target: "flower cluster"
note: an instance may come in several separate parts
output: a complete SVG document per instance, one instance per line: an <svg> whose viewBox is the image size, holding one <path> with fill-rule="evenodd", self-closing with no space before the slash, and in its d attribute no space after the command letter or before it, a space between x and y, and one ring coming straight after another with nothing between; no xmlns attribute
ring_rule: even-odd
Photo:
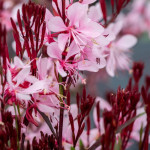
<svg viewBox="0 0 150 150"><path fill-rule="evenodd" d="M129 71L132 63L130 52L137 42L136 34L125 30L130 28L124 25L125 20L121 16L117 19L121 11L131 0L124 0L118 1L111 0L112 13L109 16L105 0L100 0L97 4L96 0L81 0L77 1L69 0L51 0L50 5L50 10L44 6L30 1L23 4L16 14L16 19L10 17L10 21L14 39L13 46L16 56L10 60L6 38L6 32L9 26L5 27L4 6L4 2L0 2L0 20L2 17L2 23L0 23L0 103L0 146L3 149L30 149L37 150L46 149L63 150L86 149L93 150L97 149L108 150L117 148L123 150L131 145L130 138L132 138L139 141L136 136L141 128L147 128L141 133L139 149L148 149L148 136L150 119L149 110L149 94L150 80L148 76L146 79L146 84L142 87L141 94L139 82L143 73L144 63L134 63L132 70L133 76L125 89L118 88L117 92L109 96L108 103L100 97L96 98L87 93L86 86L87 82L85 72L98 72L103 69L113 78L116 74L117 70L125 70ZM84 85L82 94L76 94L76 102L72 104L73 99L72 88L80 84ZM146 124L141 127L134 126L134 122L139 121L141 124L140 115L140 109L147 114L144 114ZM93 107L93 120L90 115ZM142 94L143 102L139 101ZM142 106L146 106L145 112ZM91 126L94 121L95 127ZM131 81L134 80L134 85Z"/></svg>

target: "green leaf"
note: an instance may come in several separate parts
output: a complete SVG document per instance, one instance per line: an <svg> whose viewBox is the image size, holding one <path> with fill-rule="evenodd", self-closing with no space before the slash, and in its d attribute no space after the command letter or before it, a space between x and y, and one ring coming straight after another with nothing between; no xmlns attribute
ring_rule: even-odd
<svg viewBox="0 0 150 150"><path fill-rule="evenodd" d="M119 135L118 144L116 141L114 150L121 150L122 142L122 140L120 136Z"/></svg>
<svg viewBox="0 0 150 150"><path fill-rule="evenodd" d="M71 147L71 150L75 150L75 148L73 147Z"/></svg>
<svg viewBox="0 0 150 150"><path fill-rule="evenodd" d="M84 144L83 143L81 139L80 138L79 143L80 150L85 150Z"/></svg>
<svg viewBox="0 0 150 150"><path fill-rule="evenodd" d="M143 123L142 123L139 133L140 138L139 145L139 149L141 149L142 144L142 140L143 128Z"/></svg>
<svg viewBox="0 0 150 150"><path fill-rule="evenodd" d="M43 118L48 126L55 137L57 140L57 136L50 121L47 115L46 115L38 109L37 110Z"/></svg>
<svg viewBox="0 0 150 150"><path fill-rule="evenodd" d="M118 128L116 132L116 133L120 133L121 131L132 123L138 118L144 115L146 113L144 112L134 117L126 122L120 126Z"/></svg>

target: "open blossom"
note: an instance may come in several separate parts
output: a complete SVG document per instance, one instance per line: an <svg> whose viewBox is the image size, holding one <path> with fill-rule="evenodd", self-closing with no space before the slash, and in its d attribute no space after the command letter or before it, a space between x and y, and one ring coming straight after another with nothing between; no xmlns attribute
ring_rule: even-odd
<svg viewBox="0 0 150 150"><path fill-rule="evenodd" d="M146 30L146 22L144 18L145 14L144 11L145 13L145 8L146 0L134 0L134 1L131 7L131 11L126 15L126 17L122 14L120 15L120 19L121 17L123 21L124 20L124 23L123 32L127 34L134 34L132 35L138 36L145 32ZM128 22L127 25L125 22Z"/></svg>
<svg viewBox="0 0 150 150"><path fill-rule="evenodd" d="M28 77L30 73L30 65L28 64L24 65L21 60L17 57L15 57L14 62L15 63L11 63L7 70L7 79L8 83L6 85L5 90L5 94L6 98L8 96L8 103L12 104L12 103L16 101L16 99L19 100L30 100L30 96L28 95L23 94L24 86L27 87L29 86L28 82L25 82ZM7 95L10 95L10 99L9 96ZM23 84L22 85L22 86L19 85Z"/></svg>
<svg viewBox="0 0 150 150"><path fill-rule="evenodd" d="M96 61L96 57L93 56L95 58L93 61L92 58L92 53L89 52L89 53L90 54L86 53L86 56L89 56L85 59L84 60L81 53L80 55L80 50L76 44L72 42L71 46L67 48L67 52L68 51L66 56L65 59L62 59L62 51L59 47L59 45L55 42L56 43L51 43L48 47L48 54L51 58L55 58L57 60L56 63L56 67L61 76L65 77L66 75L67 77L67 72L71 75L77 72L76 71L76 70L80 70L80 71L84 70L88 71L97 72L99 69L104 67L106 62L105 63L105 59L101 56L102 60L102 63L100 58L100 60L99 65ZM70 59L68 59L72 57L74 58L74 60ZM88 57L90 58L91 56L91 59L88 59ZM78 55L76 56L74 55ZM78 56L79 55L79 58Z"/></svg>
<svg viewBox="0 0 150 150"><path fill-rule="evenodd" d="M92 38L95 38L101 35L104 29L103 28L101 25L95 22L88 18L87 13L88 8L87 5L85 5L78 3L74 3L67 9L66 14L69 21L68 23L64 24L64 23L61 17L58 16L54 17L51 18L48 23L49 25L49 29L53 32L62 32L58 37L58 43L62 49L65 47L66 43L70 44L72 38L73 38L76 44L80 47L80 46L84 46L86 45L88 41L92 40ZM83 12L79 15L75 12Z"/></svg>
<svg viewBox="0 0 150 150"><path fill-rule="evenodd" d="M6 24L7 30L9 30L11 29L11 23L9 19L11 16L10 12L5 10L6 11L2 11L2 13L0 10L0 20L5 26Z"/></svg>
<svg viewBox="0 0 150 150"><path fill-rule="evenodd" d="M148 32L150 38L150 2L148 2L145 8L145 14L144 12L145 19L146 21L145 20L146 24L146 29Z"/></svg>
<svg viewBox="0 0 150 150"><path fill-rule="evenodd" d="M2 1L1 0L0 5L2 5L0 9L0 20L3 25L5 25L7 30L8 30L12 29L11 20L10 22L10 17L13 17L15 21L17 21L16 17L17 19L17 11L15 10L21 9L21 5L23 4L17 4L17 5L13 7L13 6L15 2L9 1Z"/></svg>
<svg viewBox="0 0 150 150"><path fill-rule="evenodd" d="M89 18L88 17L88 5L86 5L95 1L89 1L87 4L87 1L79 1L81 2L72 3L67 7L66 5L65 8L65 13L66 17L64 21L61 16L55 16L49 15L49 19L47 19L48 17L49 12L46 13L46 19L48 32L51 37L51 39L57 35L58 35L58 38L55 38L56 42L50 42L50 44L48 44L47 52L50 57L55 59L56 61L56 68L59 73L62 77L66 77L67 75L72 76L72 75L77 73L77 70L82 71L87 71L96 72L100 69L105 67L106 65L106 61L105 59L106 55L104 54L103 47L107 46L110 42L109 35L105 36L104 32L104 28L98 23ZM76 12L76 11L82 12L79 16ZM59 5L60 11L62 14L61 8ZM53 3L54 6L57 3ZM67 1L65 4L68 5Z"/></svg>
<svg viewBox="0 0 150 150"><path fill-rule="evenodd" d="M137 43L137 39L133 35L129 34L124 35L118 38L117 37L122 28L122 22L118 22L115 24L110 24L106 30L105 32L111 31L114 36L114 40L110 43L106 49L107 50L108 48L109 53L110 53L107 59L107 64L106 69L107 73L111 76L115 76L115 73L117 69L122 70L128 70L130 69L131 61L132 63L130 56L130 49Z"/></svg>

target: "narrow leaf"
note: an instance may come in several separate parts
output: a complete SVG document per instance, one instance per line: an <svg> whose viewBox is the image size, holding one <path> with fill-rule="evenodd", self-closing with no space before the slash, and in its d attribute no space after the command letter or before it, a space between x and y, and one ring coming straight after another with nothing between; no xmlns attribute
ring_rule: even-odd
<svg viewBox="0 0 150 150"><path fill-rule="evenodd" d="M81 139L80 138L79 143L80 150L85 150L85 147Z"/></svg>
<svg viewBox="0 0 150 150"><path fill-rule="evenodd" d="M71 147L70 150L75 150L75 148L73 147Z"/></svg>
<svg viewBox="0 0 150 150"><path fill-rule="evenodd" d="M117 133L119 133L125 128L132 123L138 118L144 115L146 113L144 112L134 117L126 122L120 126L118 128L116 132Z"/></svg>
<svg viewBox="0 0 150 150"><path fill-rule="evenodd" d="M56 139L57 139L57 135L56 134L50 121L47 115L46 115L38 109L37 110L43 118L52 132Z"/></svg>

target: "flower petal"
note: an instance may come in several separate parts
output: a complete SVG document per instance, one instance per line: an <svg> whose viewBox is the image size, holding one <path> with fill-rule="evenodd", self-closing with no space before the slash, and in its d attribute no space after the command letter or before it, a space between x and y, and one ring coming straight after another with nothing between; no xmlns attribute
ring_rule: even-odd
<svg viewBox="0 0 150 150"><path fill-rule="evenodd" d="M61 50L64 51L67 41L69 37L69 34L60 34L58 37L58 45Z"/></svg>
<svg viewBox="0 0 150 150"><path fill-rule="evenodd" d="M66 60L70 58L68 57L70 57L80 52L80 51L79 47L74 43L76 42L72 42L69 48L68 47L68 52L66 58Z"/></svg>
<svg viewBox="0 0 150 150"><path fill-rule="evenodd" d="M55 42L52 43L48 46L47 51L48 55L52 58L55 58L61 60L62 52L58 46L59 45Z"/></svg>
<svg viewBox="0 0 150 150"><path fill-rule="evenodd" d="M55 16L57 17L53 17L49 20L48 24L48 28L52 31L55 32L59 32L67 30L67 28L64 23L62 19L60 18L62 17Z"/></svg>
<svg viewBox="0 0 150 150"><path fill-rule="evenodd" d="M79 22L82 18L83 20L83 17L87 16L88 5L84 5L80 3L77 2L73 4L68 8L67 15L67 17L70 21L71 25L70 23L71 27L73 25L79 25ZM80 12L80 14L76 13L79 12Z"/></svg>
<svg viewBox="0 0 150 150"><path fill-rule="evenodd" d="M78 65L78 69L83 71L87 71L96 72L99 70L98 66L94 63L90 61L86 60L83 60L79 62Z"/></svg>
<svg viewBox="0 0 150 150"><path fill-rule="evenodd" d="M96 0L83 0L82 3L83 4L90 4L96 2Z"/></svg>
<svg viewBox="0 0 150 150"><path fill-rule="evenodd" d="M137 42L137 38L132 35L126 35L124 36L117 41L117 43L116 43L119 48L125 50L132 48Z"/></svg>
<svg viewBox="0 0 150 150"><path fill-rule="evenodd" d="M95 22L90 20L91 19L85 19L85 20L81 22L80 26L77 30L82 33L88 37L95 38L99 36L103 33L104 29L101 25Z"/></svg>
<svg viewBox="0 0 150 150"><path fill-rule="evenodd" d="M56 65L57 70L62 77L66 77L67 75L67 74L64 70L63 68L57 60Z"/></svg>

